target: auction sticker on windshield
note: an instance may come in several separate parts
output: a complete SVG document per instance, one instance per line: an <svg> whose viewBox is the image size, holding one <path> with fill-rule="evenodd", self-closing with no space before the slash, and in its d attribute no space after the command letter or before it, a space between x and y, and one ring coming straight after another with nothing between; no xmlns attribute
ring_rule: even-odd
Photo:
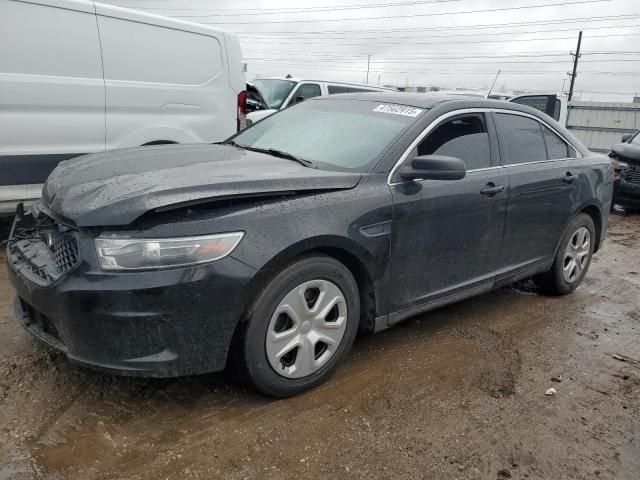
<svg viewBox="0 0 640 480"><path fill-rule="evenodd" d="M412 117L417 117L424 110L417 108L412 107L397 105L390 105L382 104L373 109L374 112L388 113L407 116Z"/></svg>

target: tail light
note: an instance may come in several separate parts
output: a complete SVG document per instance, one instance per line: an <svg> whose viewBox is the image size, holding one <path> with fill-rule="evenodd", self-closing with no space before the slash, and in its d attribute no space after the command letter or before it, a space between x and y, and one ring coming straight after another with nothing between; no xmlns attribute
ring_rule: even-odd
<svg viewBox="0 0 640 480"><path fill-rule="evenodd" d="M237 131L240 131L246 127L247 100L247 95L246 91L243 91L238 94L237 101Z"/></svg>

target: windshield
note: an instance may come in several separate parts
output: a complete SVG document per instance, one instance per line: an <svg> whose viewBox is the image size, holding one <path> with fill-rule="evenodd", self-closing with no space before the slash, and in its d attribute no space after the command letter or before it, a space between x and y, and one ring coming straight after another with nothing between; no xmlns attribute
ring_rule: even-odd
<svg viewBox="0 0 640 480"><path fill-rule="evenodd" d="M312 162L319 169L365 172L377 161L387 146L409 127L424 110L412 107L368 101L323 99L307 101L284 110L263 120L233 137L233 141L239 146L266 150L275 149Z"/></svg>
<svg viewBox="0 0 640 480"><path fill-rule="evenodd" d="M269 79L257 79L252 82L259 90L270 109L279 109L297 83L297 82L289 80Z"/></svg>

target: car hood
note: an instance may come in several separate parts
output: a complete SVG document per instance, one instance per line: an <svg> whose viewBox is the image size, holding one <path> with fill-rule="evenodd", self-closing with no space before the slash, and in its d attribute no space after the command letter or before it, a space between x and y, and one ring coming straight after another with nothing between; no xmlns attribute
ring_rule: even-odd
<svg viewBox="0 0 640 480"><path fill-rule="evenodd" d="M260 196L272 194L335 190L353 188L361 178L360 174L324 171L305 167L296 162L227 145L184 145L134 148L88 155L61 162L48 178L43 190L43 204L54 213L82 227L128 225L148 211L162 208L226 198Z"/></svg>
<svg viewBox="0 0 640 480"><path fill-rule="evenodd" d="M640 164L640 146L628 144L629 143L623 143L612 146L612 150L613 152L620 157L624 157L624 161L629 161L635 164Z"/></svg>

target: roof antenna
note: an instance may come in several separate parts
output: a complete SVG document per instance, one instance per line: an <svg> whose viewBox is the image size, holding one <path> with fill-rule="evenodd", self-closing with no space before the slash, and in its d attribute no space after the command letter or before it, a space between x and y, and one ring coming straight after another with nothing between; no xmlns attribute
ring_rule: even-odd
<svg viewBox="0 0 640 480"><path fill-rule="evenodd" d="M492 92L493 88L494 87L497 80L501 72L502 71L498 70L497 74L491 86L487 95L486 94L486 98L489 98Z"/></svg>

